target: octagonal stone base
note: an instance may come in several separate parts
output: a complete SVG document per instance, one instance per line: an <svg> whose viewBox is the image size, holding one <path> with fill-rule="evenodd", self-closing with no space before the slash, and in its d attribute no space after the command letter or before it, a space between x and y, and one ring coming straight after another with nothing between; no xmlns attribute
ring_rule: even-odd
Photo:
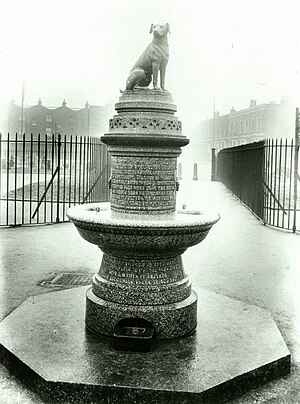
<svg viewBox="0 0 300 404"><path fill-rule="evenodd" d="M122 353L113 351L111 339L94 335L84 327L84 305L86 286L75 289L39 295L28 299L0 323L0 354L2 363L25 383L38 392L43 399L52 403L76 403L83 402L114 403L190 403L216 403L223 402L271 380L289 373L290 369L290 354L269 312L233 299L201 289L197 289L198 299L198 324L196 332L189 336L167 341L158 341L154 350L149 353Z"/></svg>

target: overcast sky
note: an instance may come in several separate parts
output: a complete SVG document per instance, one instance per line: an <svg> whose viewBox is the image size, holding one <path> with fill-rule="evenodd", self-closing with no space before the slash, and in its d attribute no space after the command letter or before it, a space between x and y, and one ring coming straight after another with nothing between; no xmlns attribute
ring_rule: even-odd
<svg viewBox="0 0 300 404"><path fill-rule="evenodd" d="M205 0L51 0L1 0L0 49L0 103L9 102L12 98L17 104L21 103L22 77L25 81L25 104L35 105L40 96L45 106L58 106L65 97L69 107L83 107L86 100L95 105L100 105L119 96L119 88L123 88L129 71L140 54L152 39L149 30L151 23L169 22L171 29L169 37L170 55L166 78L166 88L171 92L178 107L178 117L202 119L212 114L214 94L216 108L222 113L228 112L231 106L238 108L248 107L250 98L255 98L258 102L279 101L282 95L293 97L300 106L300 0Z"/></svg>

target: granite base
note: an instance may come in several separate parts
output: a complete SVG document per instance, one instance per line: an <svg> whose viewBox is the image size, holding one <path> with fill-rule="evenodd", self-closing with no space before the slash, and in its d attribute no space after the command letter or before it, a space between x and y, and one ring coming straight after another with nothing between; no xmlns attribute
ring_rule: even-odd
<svg viewBox="0 0 300 404"><path fill-rule="evenodd" d="M189 334L197 327L197 295L193 290L189 297L179 302L170 304L152 305L147 305L143 306L139 305L128 305L116 303L102 299L96 296L90 287L87 292L86 299L86 324L89 329L96 333L108 336L114 336L115 325L124 319L137 318L145 320L153 325L157 339L168 339Z"/></svg>
<svg viewBox="0 0 300 404"><path fill-rule="evenodd" d="M26 384L37 392L45 402L58 403L85 403L89 402L108 403L170 403L175 404L192 403L217 403L224 402L266 382L289 373L290 369L290 354L269 312L254 306L202 289L198 289L198 328L192 335L167 341L157 341L154 351L146 353L127 353L114 351L112 347L112 339L98 336L88 331L84 325L85 310L84 303L87 287L73 289L35 296L28 299L0 323L0 355L2 363Z"/></svg>

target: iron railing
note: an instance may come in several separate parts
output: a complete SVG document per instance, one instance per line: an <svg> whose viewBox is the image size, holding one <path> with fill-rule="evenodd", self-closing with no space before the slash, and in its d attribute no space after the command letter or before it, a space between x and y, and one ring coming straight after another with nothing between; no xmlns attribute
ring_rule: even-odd
<svg viewBox="0 0 300 404"><path fill-rule="evenodd" d="M217 180L222 182L262 220L264 216L263 179L264 175L264 154L265 146L263 141L247 144L235 147L223 149L217 154Z"/></svg>
<svg viewBox="0 0 300 404"><path fill-rule="evenodd" d="M222 182L266 224L295 232L300 230L300 197L297 191L299 180L298 165L299 143L299 136L297 140L279 139L271 139L259 142L221 150L217 156L217 179Z"/></svg>
<svg viewBox="0 0 300 404"><path fill-rule="evenodd" d="M294 172L295 154L296 150L293 138L290 142L287 140L277 140L272 139L267 141L265 147L265 168L264 183L265 187L264 192L264 222L273 226L295 231L297 230L297 215L299 215L299 211L297 208L297 195L294 201Z"/></svg>
<svg viewBox="0 0 300 404"><path fill-rule="evenodd" d="M106 146L97 138L83 136L40 135L36 136L16 135L12 137L8 134L5 138L0 135L0 152L1 156L0 175L0 225L17 225L59 222L68 220L66 214L68 207L76 204L92 202L109 201L108 181L110 173L110 163Z"/></svg>

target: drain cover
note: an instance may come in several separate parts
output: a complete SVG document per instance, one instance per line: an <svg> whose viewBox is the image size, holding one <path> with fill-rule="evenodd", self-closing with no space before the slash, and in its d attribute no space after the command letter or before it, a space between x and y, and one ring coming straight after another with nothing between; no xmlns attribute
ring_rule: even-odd
<svg viewBox="0 0 300 404"><path fill-rule="evenodd" d="M44 280L40 283L41 286L45 286L49 287L54 286L86 286L91 284L92 280L94 274L88 273L89 274L83 273L61 273L59 274L54 274L50 277L48 279Z"/></svg>

